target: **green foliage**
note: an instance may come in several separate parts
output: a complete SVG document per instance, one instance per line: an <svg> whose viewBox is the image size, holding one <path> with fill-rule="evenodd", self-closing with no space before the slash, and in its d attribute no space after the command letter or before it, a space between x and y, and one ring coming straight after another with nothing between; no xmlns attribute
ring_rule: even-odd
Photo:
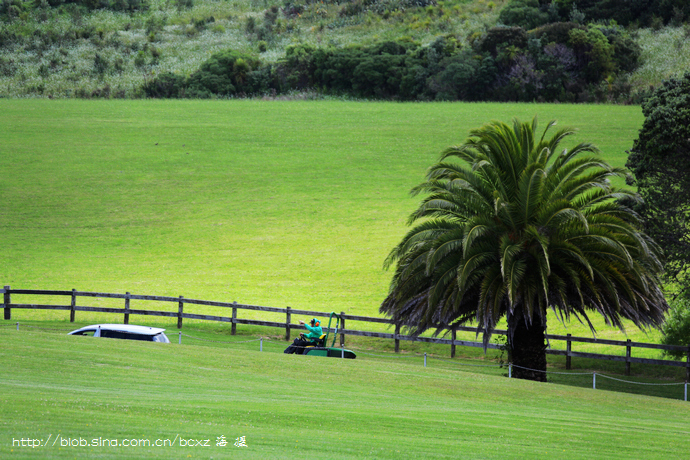
<svg viewBox="0 0 690 460"><path fill-rule="evenodd" d="M473 42L475 47L463 47L459 38L452 34L442 35L425 47L408 39L380 42L369 46L319 47L308 44L290 45L277 64L271 65L255 60L245 70L248 84L240 83L240 89L232 76L237 70L224 71L220 69L234 67L234 61L218 63L218 56L213 56L187 83L192 89L174 93L189 97L206 97L273 92L280 93L311 88L330 93L366 98L416 100L512 100L585 101L627 97L630 85L600 86L601 82L613 75L619 67L626 70L636 66L640 50L623 30L616 26L592 26L585 28L572 23L556 23L527 32L519 27L495 27ZM246 23L247 33L257 36L256 22L250 17ZM258 41L259 50L267 48L268 42ZM166 92L146 92L151 97L158 97ZM228 55L233 56L238 53L229 49Z"/></svg>
<svg viewBox="0 0 690 460"><path fill-rule="evenodd" d="M495 27L488 30L486 34L478 45L478 49L481 51L491 53L495 58L496 56L501 45L504 47L513 46L520 49L524 49L527 45L528 36L526 31L521 27Z"/></svg>
<svg viewBox="0 0 690 460"><path fill-rule="evenodd" d="M661 342L662 344L671 345L679 345L690 346L690 300L683 298L672 303L662 329L663 336ZM677 350L669 351L667 350L663 353L676 359L682 359L687 356L687 350Z"/></svg>
<svg viewBox="0 0 690 460"><path fill-rule="evenodd" d="M476 320L483 330L485 345L502 317L506 317L514 365L544 371L546 364L544 338L547 310L552 309L566 322L573 316L591 324L588 314L602 314L607 322L623 329L622 318L630 319L639 327L659 327L668 306L660 289L658 277L662 267L657 246L641 231L637 217L620 199L637 200L637 195L610 184L610 177L625 177L624 170L611 167L595 154L599 150L587 142L559 152L559 145L575 131L565 127L547 138L552 121L540 136L535 118L531 123L514 122L512 127L500 122L493 122L471 132L471 137L461 145L448 148L428 172L426 181L413 189L413 194L425 194L417 210L410 215L409 223L415 225L386 258L386 266L396 265L388 296L379 310L416 335L430 329L441 330ZM522 369L517 375L542 381L543 374Z"/></svg>
<svg viewBox="0 0 690 460"><path fill-rule="evenodd" d="M46 3L52 7L58 7L62 5L71 5L89 10L106 9L123 12L139 12L149 10L149 5L148 0L48 0Z"/></svg>
<svg viewBox="0 0 690 460"><path fill-rule="evenodd" d="M572 29L569 34L569 44L573 49L578 60L584 67L584 76L590 82L597 82L610 76L615 71L614 52L614 47L600 30L595 27L588 27L587 31L577 28Z"/></svg>
<svg viewBox="0 0 690 460"><path fill-rule="evenodd" d="M424 8L437 5L437 0L347 0L344 4L339 13L340 16L345 17L359 15L366 12L370 12L387 17L393 12L400 11L404 11L413 8Z"/></svg>
<svg viewBox="0 0 690 460"><path fill-rule="evenodd" d="M550 23L530 31L530 36L541 39L545 39L546 43L568 43L570 36L570 32L574 29L579 29L586 30L585 27L573 22L556 22L554 23Z"/></svg>
<svg viewBox="0 0 690 460"><path fill-rule="evenodd" d="M442 60L439 64L441 71L429 78L429 87L435 94L436 100L457 100L476 101L486 99L490 93L491 85L486 83L495 81L497 73L493 58L488 55L477 54L470 50L465 50Z"/></svg>
<svg viewBox="0 0 690 460"><path fill-rule="evenodd" d="M212 55L210 59L203 63L198 71L194 72L187 78L171 73L164 73L143 85L142 89L147 97L188 97L197 98L226 97L242 94L255 94L267 91L271 85L271 66L262 66L259 60L251 56L235 52L230 50Z"/></svg>
<svg viewBox="0 0 690 460"><path fill-rule="evenodd" d="M156 98L181 98L185 96L186 86L186 78L180 75L169 73L163 73L156 78L146 82L143 87L143 90L147 97Z"/></svg>
<svg viewBox="0 0 690 460"><path fill-rule="evenodd" d="M664 82L643 104L642 108L645 119L638 138L634 142L627 165L634 174L637 187L644 200L644 205L640 211L644 217L647 232L660 243L664 249L667 260L666 270L669 277L677 279L684 290L688 290L688 282L685 276L690 258L690 176L688 172L690 168L690 72L683 76L672 78Z"/></svg>
<svg viewBox="0 0 690 460"><path fill-rule="evenodd" d="M508 26L517 26L526 29L532 29L550 22L549 14L541 9L538 0L510 0L502 10L499 15L499 21Z"/></svg>
<svg viewBox="0 0 690 460"><path fill-rule="evenodd" d="M94 72L99 75L103 76L102 75L107 72L110 66L110 62L104 57L97 52L94 59Z"/></svg>
<svg viewBox="0 0 690 460"><path fill-rule="evenodd" d="M571 16L575 10L588 21L592 22L612 20L619 24L626 26L634 23L645 26L651 26L656 20L660 25L667 24L673 21L678 22L686 21L690 16L690 8L685 0L555 0L561 20L573 20Z"/></svg>

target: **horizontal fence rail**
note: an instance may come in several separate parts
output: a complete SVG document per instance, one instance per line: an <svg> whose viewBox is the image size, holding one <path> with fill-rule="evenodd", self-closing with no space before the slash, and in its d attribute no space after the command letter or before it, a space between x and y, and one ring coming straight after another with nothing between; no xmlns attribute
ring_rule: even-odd
<svg viewBox="0 0 690 460"><path fill-rule="evenodd" d="M11 320L12 309L64 310L70 312L70 321L74 322L77 311L122 314L124 324L128 324L130 315L159 316L177 318L177 328L181 329L185 318L190 319L230 323L232 336L236 333L236 324L265 326L285 329L285 339L290 341L291 329L300 329L304 326L291 323L291 315L301 315L321 317L328 317L330 312L260 306L227 302L201 300L178 297L108 293L80 291L11 289L9 285L0 290L3 300L4 320ZM573 357L626 362L626 374L630 375L630 364L635 363L682 367L686 367L686 380L690 380L690 346L663 345L659 344L580 337L546 334L547 341L566 341L566 350L547 347L546 354L566 356L566 368L571 369ZM500 349L501 345L456 339L456 332L461 331L465 332L482 333L484 329L460 326L450 330L451 338L425 337L400 334L400 327L394 324L391 319L351 315L341 312L340 344L345 344L345 335L391 339L395 341L395 351L400 352L400 341L409 341L451 345L451 357L455 356L456 346L475 347L494 349ZM686 352L686 361L681 361L632 357L632 348L644 348ZM572 350L572 343L590 343L626 347L626 356L579 352ZM70 305L32 304L12 303L12 295L55 296L70 297ZM134 309L130 308L130 300L154 301L176 303L178 311L163 311ZM238 310L249 310L285 314L286 322L268 321L238 318L237 314ZM354 321L387 324L395 327L395 332L379 332L348 329L344 326L347 321ZM124 300L123 308L97 307L77 305L77 298L107 298ZM208 315L184 312L184 304L227 308L231 309L231 316ZM495 335L506 335L506 330L494 330Z"/></svg>

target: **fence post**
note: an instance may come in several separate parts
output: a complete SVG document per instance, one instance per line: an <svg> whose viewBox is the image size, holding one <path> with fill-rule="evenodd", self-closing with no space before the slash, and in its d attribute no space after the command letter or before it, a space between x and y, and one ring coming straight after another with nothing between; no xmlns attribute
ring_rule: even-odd
<svg viewBox="0 0 690 460"><path fill-rule="evenodd" d="M231 336L236 334L236 326L237 310L237 306L236 308L237 302L235 301L233 302L232 313Z"/></svg>
<svg viewBox="0 0 690 460"><path fill-rule="evenodd" d="M11 318L11 310L9 306L10 302L11 304L11 299L9 291L11 286L7 285L5 286L4 287L5 291L4 296L4 319L6 320L10 320Z"/></svg>
<svg viewBox="0 0 690 460"><path fill-rule="evenodd" d="M71 299L70 314L70 321L72 324L75 320L75 316L76 298L76 289L72 289Z"/></svg>
<svg viewBox="0 0 690 460"><path fill-rule="evenodd" d="M686 362L686 381L690 380L690 344L688 347Z"/></svg>
<svg viewBox="0 0 690 460"><path fill-rule="evenodd" d="M631 340L627 338L626 351L626 362L625 375L630 377L631 373L631 365L630 361L631 355Z"/></svg>
<svg viewBox="0 0 690 460"><path fill-rule="evenodd" d="M400 332L400 325L396 325L395 329L395 333L394 337L395 341L395 353L399 353L400 340L399 340L398 336Z"/></svg>
<svg viewBox="0 0 690 460"><path fill-rule="evenodd" d="M427 367L427 354L425 351L424 356L424 367Z"/></svg>
<svg viewBox="0 0 690 460"><path fill-rule="evenodd" d="M456 347L455 343L456 337L456 330L454 327L452 330L452 334L451 353L451 358L454 358L456 353Z"/></svg>
<svg viewBox="0 0 690 460"><path fill-rule="evenodd" d="M344 332L342 332L345 328L345 321L344 316L345 314L346 313L341 311L341 324L340 343L341 347L344 347L345 341L345 336Z"/></svg>
<svg viewBox="0 0 690 460"><path fill-rule="evenodd" d="M288 306L286 309L286 325L285 340L288 341L290 340L290 332L291 312L291 307Z"/></svg>
<svg viewBox="0 0 690 460"><path fill-rule="evenodd" d="M260 352L264 351L263 350L263 339L261 336L260 341Z"/></svg>
<svg viewBox="0 0 690 460"><path fill-rule="evenodd" d="M124 310L125 308L124 319L124 324L129 324L129 320L130 300L130 293L126 291L125 298L125 305Z"/></svg>
<svg viewBox="0 0 690 460"><path fill-rule="evenodd" d="M183 312L183 304L184 304L183 300L183 296L179 296L178 310L177 321L177 328L180 329L182 328Z"/></svg>
<svg viewBox="0 0 690 460"><path fill-rule="evenodd" d="M570 370L571 368L571 361L572 359L571 354L572 348L571 335L569 332L567 335L566 362L566 370Z"/></svg>
<svg viewBox="0 0 690 460"><path fill-rule="evenodd" d="M593 389L596 389L596 372L594 372L593 375Z"/></svg>
<svg viewBox="0 0 690 460"><path fill-rule="evenodd" d="M512 378L512 363L509 363L509 373L508 378Z"/></svg>

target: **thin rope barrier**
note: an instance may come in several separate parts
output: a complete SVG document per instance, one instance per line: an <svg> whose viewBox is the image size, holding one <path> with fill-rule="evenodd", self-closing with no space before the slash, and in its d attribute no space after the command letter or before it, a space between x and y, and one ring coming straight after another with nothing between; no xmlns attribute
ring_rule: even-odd
<svg viewBox="0 0 690 460"><path fill-rule="evenodd" d="M503 365L499 364L472 364L464 363L459 361L455 361L443 358L435 357L433 359L463 366L476 367L481 367L502 368L507 367L507 364Z"/></svg>
<svg viewBox="0 0 690 460"><path fill-rule="evenodd" d="M638 382L615 378L601 373L592 372L578 373L557 372L553 371L547 371L532 369L513 364L512 363L512 367L513 367L536 372L540 372L549 374L566 375L595 375L598 377L602 377L617 381L624 383L651 386L660 386L681 385L685 385L685 382L675 383L650 383Z"/></svg>
<svg viewBox="0 0 690 460"><path fill-rule="evenodd" d="M616 378L602 374L597 373L597 376L603 377L609 379L621 382L640 385L653 386L664 386L681 385L685 385L685 382L677 383L660 383L662 384L654 383L649 383L629 381Z"/></svg>
<svg viewBox="0 0 690 460"><path fill-rule="evenodd" d="M184 333L178 333L182 336L197 340L208 342L217 343L234 344L247 343L259 341L263 340L263 338L249 340L243 341L222 341L200 338L191 336Z"/></svg>
<svg viewBox="0 0 690 460"><path fill-rule="evenodd" d="M417 358L421 356L421 355L412 356L410 355L381 355L364 352L357 348L350 348L353 350L365 355L384 358L393 358L397 359L408 358Z"/></svg>
<svg viewBox="0 0 690 460"><path fill-rule="evenodd" d="M513 367L531 371L538 372L553 374L562 375L591 375L594 373L592 372L577 373L571 372L565 372L547 371L528 368L517 365L511 363L509 364ZM600 375L602 374L598 374L596 375Z"/></svg>
<svg viewBox="0 0 690 460"><path fill-rule="evenodd" d="M59 331L61 332L74 330L75 329L71 327L68 329L49 328L37 326L27 325L23 324L20 326L24 327L42 330L55 331ZM19 324L15 325L10 325L12 326L19 327Z"/></svg>

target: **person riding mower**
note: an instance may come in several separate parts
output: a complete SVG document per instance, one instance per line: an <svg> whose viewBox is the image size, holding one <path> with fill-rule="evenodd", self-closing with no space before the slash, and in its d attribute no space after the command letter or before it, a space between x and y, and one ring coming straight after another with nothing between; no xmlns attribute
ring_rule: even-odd
<svg viewBox="0 0 690 460"><path fill-rule="evenodd" d="M320 344L319 339L323 334L320 322L317 318L313 318L308 325L302 320L298 321L302 325L309 331L307 334L301 333L299 337L295 339L291 345L285 349L284 353L289 354L297 353L302 355L308 346L315 346Z"/></svg>

